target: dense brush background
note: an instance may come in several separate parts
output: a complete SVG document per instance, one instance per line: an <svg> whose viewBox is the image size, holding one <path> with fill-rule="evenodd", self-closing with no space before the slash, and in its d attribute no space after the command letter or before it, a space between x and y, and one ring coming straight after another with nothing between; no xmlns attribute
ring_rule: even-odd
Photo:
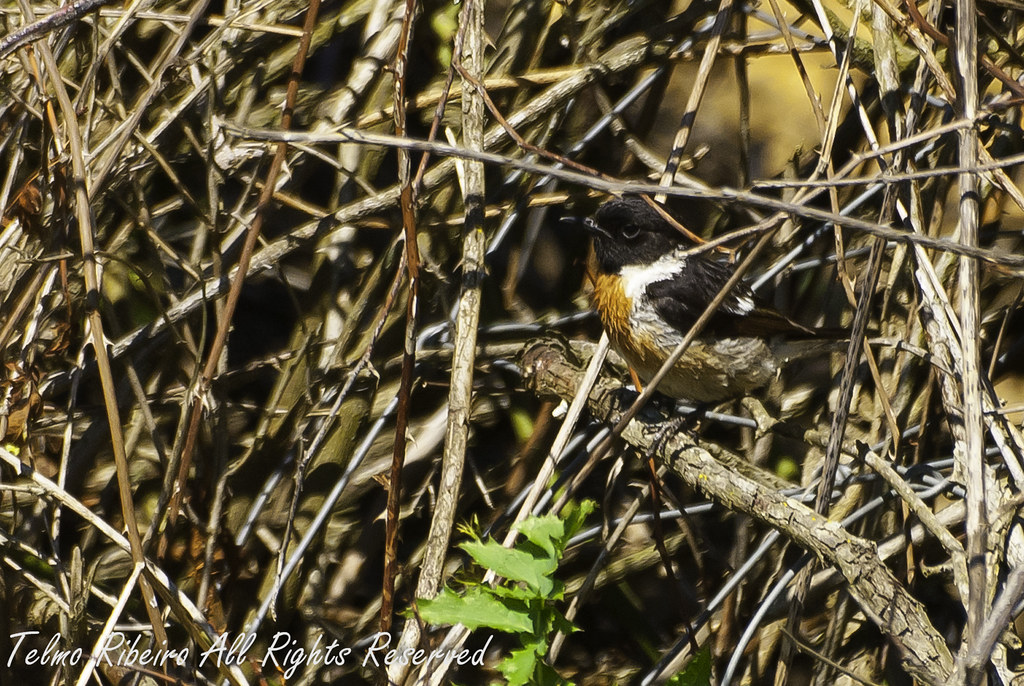
<svg viewBox="0 0 1024 686"><path fill-rule="evenodd" d="M561 217L587 215L625 182L659 183L668 158L682 156L667 205L692 231L706 239L760 224L730 241L719 259L741 259L765 230L772 236L749 273L766 299L805 325L849 326L866 273L871 226L890 227L868 319L874 361L858 366L847 436L883 454L932 512L962 505L964 474L953 467L963 445L959 325L933 323L961 307L959 167L979 163L979 336L990 519L988 585L995 596L1021 559L1019 533L1022 376L1021 261L1024 197L1019 189L1022 13L1016 0L983 0L975 13L983 66L961 79L951 53L966 19L939 0L917 6L921 19L890 3L534 0L485 4L482 84L491 102L451 67L472 16L463 4L380 0L322 1L295 98L292 130L317 134L289 144L279 170L266 131L279 129L307 4L291 0L111 2L18 45L0 61L0 448L0 683L74 683L84 669L8 661L15 631L37 630L21 653L60 632L67 646L92 647L122 591L129 595L117 626L142 635L151 620L132 570L121 497L129 496L145 555L165 576L150 575L171 647L260 623L255 656L279 630L310 646L319 635L359 650L378 629L385 561L385 514L398 399L408 402L408 441L401 490L394 633L408 623L440 482L456 325L463 272L471 173L449 146L466 147L463 99L484 109L485 150L482 228L486 241L464 472L453 517L501 539L561 425L560 400L525 383L520 354L538 336L586 353L602 333L587 300L587 238ZM724 602L701 611L774 529L707 498L669 470L661 476L662 538L675 579L655 551L646 452L622 441L571 495L598 503L587 533L572 544L558 572L571 600L591 572L596 576L572 613L578 629L548 661L565 679L587 684L637 682L665 657L680 656L663 677L683 668L694 642L711 647L716 681L734 660L734 683L772 683L787 631L800 637L788 683L910 683L898 649L836 582L819 577L795 624L786 629L787 603L752 622L774 582L802 556L785 534L764 547ZM862 461L846 459L836 521L869 505L850 532L888 546L885 561L956 655L966 624L966 601L950 574L966 543L963 508L941 520L951 538L899 543L920 521ZM813 485L837 394L842 359L824 359L763 400L770 413L797 404L782 430L762 435L705 418L684 428L698 440L744 457L774 489ZM428 157L412 151L416 223L403 227L398 149L386 139L342 143L333 133L395 134L395 75L404 78L407 138L444 144ZM311 667L286 680L279 669L246 659L237 671L252 683L363 683L383 675L358 663ZM414 227L421 264L412 395L400 392L408 291L403 233ZM958 154L959 92L972 80L979 90L977 159ZM992 648L991 683L1009 683L1024 658L1012 624ZM63 12L52 2L3 2L1 33ZM605 424L584 413L555 476L568 477ZM493 667L516 643L497 633L483 667L462 668L443 677L464 684L501 679ZM220 683L227 671L195 664L169 672L184 683ZM444 576L480 577L456 544L466 537L454 532ZM98 297L88 289L82 236L91 236L100 273ZM159 679L100 664L101 683ZM246 274L235 271L258 213L260 234ZM113 385L103 384L94 344L100 321ZM729 188L792 203L781 213ZM627 514L638 519L600 555L615 525ZM404 27L411 29L406 70L395 69ZM111 423L123 437L127 462L117 470ZM229 322L224 298L233 283L244 284ZM447 629L424 627L423 645L437 644ZM227 333L226 346L209 362L218 331ZM274 196L259 214L259 195L270 182ZM745 417L747 409L732 403L721 412Z"/></svg>

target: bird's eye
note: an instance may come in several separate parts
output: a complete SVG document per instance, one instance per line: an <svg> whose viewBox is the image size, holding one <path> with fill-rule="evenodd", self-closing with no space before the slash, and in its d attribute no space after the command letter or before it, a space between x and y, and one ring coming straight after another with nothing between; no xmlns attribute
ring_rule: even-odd
<svg viewBox="0 0 1024 686"><path fill-rule="evenodd" d="M629 224L622 228L622 236L628 240L632 240L637 238L640 234L641 230L639 226L634 224Z"/></svg>

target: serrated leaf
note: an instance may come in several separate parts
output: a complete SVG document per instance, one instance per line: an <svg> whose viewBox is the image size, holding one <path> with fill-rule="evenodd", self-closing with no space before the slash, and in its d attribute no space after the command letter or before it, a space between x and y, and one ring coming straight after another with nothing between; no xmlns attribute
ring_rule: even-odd
<svg viewBox="0 0 1024 686"><path fill-rule="evenodd" d="M536 590L531 589L517 583L518 584L503 585L492 588L491 592L496 596L522 602L524 603L537 600L540 597Z"/></svg>
<svg viewBox="0 0 1024 686"><path fill-rule="evenodd" d="M562 550L556 550L556 542L560 543L565 534L563 521L554 515L528 517L516 527L524 537L545 551L550 559L557 560Z"/></svg>
<svg viewBox="0 0 1024 686"><path fill-rule="evenodd" d="M526 649L518 649L511 652L496 668L504 675L508 682L509 686L521 686L530 683L539 657L534 651Z"/></svg>
<svg viewBox="0 0 1024 686"><path fill-rule="evenodd" d="M551 592L553 585L550 575L557 569L557 561L550 559L539 559L523 551L506 549L494 541L478 542L471 541L459 544L477 563L507 579L524 582L544 597Z"/></svg>
<svg viewBox="0 0 1024 686"><path fill-rule="evenodd" d="M510 608L484 588L471 586L462 597L446 588L435 599L419 599L418 604L419 615L426 621L433 624L445 624L452 625L460 623L471 629L486 627L501 631L512 633L529 632L533 630L533 622L528 614Z"/></svg>

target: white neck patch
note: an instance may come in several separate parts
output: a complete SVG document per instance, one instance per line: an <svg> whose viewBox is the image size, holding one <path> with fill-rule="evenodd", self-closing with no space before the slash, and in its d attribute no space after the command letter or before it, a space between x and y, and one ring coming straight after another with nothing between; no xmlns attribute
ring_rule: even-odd
<svg viewBox="0 0 1024 686"><path fill-rule="evenodd" d="M635 301L644 296L647 285L656 282L670 279L687 267L685 258L681 259L673 253L668 253L649 265L629 265L622 267L619 274L624 294L629 298Z"/></svg>

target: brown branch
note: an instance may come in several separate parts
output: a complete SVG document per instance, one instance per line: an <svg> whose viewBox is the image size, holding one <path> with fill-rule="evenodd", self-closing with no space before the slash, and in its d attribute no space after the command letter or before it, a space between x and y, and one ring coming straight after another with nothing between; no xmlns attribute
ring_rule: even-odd
<svg viewBox="0 0 1024 686"><path fill-rule="evenodd" d="M130 545L132 561L136 565L145 565L145 559L132 493L132 484L119 409L117 405L116 389L100 310L100 280L94 243L94 227L89 193L86 181L87 169L84 158L82 133L73 104L61 78L56 59L48 44L42 43L39 51L45 63L64 121L72 165L76 217L82 253L85 288L85 307L88 320L88 329L96 358L117 477L118 494ZM150 581L144 576L139 581L147 615L152 626L155 645L166 645L166 634L163 627L163 622ZM28 16L32 9L26 0L21 0L21 9Z"/></svg>
<svg viewBox="0 0 1024 686"><path fill-rule="evenodd" d="M401 187L400 202L405 240L406 266L409 284L409 292L407 301L405 332L392 459L388 485L381 610L379 627L382 633L388 633L392 623L394 585L397 572L397 536L400 511L401 479L405 459L410 401L414 380L419 280L419 257L416 235L416 219L414 205L414 191L411 175L411 162L408 151L401 150L398 155L399 173ZM405 98L409 40L411 36L417 0L406 0L405 11L394 67L395 136L403 138L406 134L406 105Z"/></svg>
<svg viewBox="0 0 1024 686"><path fill-rule="evenodd" d="M654 450L657 458L686 483L728 509L749 516L774 528L836 570L845 578L849 592L864 612L892 642L899 652L903 668L926 683L945 683L953 669L953 658L943 638L932 625L923 606L899 583L880 558L874 543L851 533L838 523L823 517L795 499L787 497L712 454L713 446L693 441L691 437L680 434L654 445L662 430L660 425L634 419L624 429L621 437L641 451ZM569 399L582 378L583 371L568 358L560 346L550 341L537 341L527 347L519 361L527 386L544 397L556 396ZM622 421L625 416L619 398L620 384L604 378L591 395L590 408L595 415L609 422Z"/></svg>
<svg viewBox="0 0 1024 686"><path fill-rule="evenodd" d="M950 48L949 37L942 33L928 22L921 14L916 5L915 0L904 0L904 3L913 22L923 33L945 47ZM1024 88L1020 84L985 55L976 56L976 60L986 71L1019 97L1024 97Z"/></svg>
<svg viewBox="0 0 1024 686"><path fill-rule="evenodd" d="M964 638L964 654L970 653L980 636L991 605L998 567L988 556L989 518L989 497L998 497L997 493L988 494L985 458L985 426L983 413L980 340L981 322L979 295L980 273L978 260L963 256L959 262L959 280L962 365L960 369L964 433L964 440L954 447L954 476L964 483L966 490L966 545L969 594L965 601L967 616ZM956 0L955 60L959 77L955 83L958 92L957 105L961 118L972 120L979 106L977 10L974 0ZM978 247L980 218L979 175L972 170L979 161L980 145L977 128L960 130L958 137L958 164L967 171L958 175L960 241L967 247ZM953 683L975 686L985 679L983 664L970 664L960 661Z"/></svg>
<svg viewBox="0 0 1024 686"><path fill-rule="evenodd" d="M226 343L231 324L266 214L272 201L277 179L283 166L288 146L287 142L282 141L277 144L257 205L255 217L247 233L238 262L237 269L226 298L219 325L207 355L206 362L193 388L184 444L182 449L167 511L169 525L165 530L158 547L158 556L162 557L168 547L171 530L175 523L184 493L185 483L195 447L206 398ZM320 0L310 0L288 83L285 104L280 125L282 129L290 128L301 75L304 67L319 10Z"/></svg>
<svg viewBox="0 0 1024 686"><path fill-rule="evenodd" d="M278 141L336 143L345 142L417 150L429 150L435 155L472 160L519 169L540 175L549 175L580 186L609 193L660 194L675 197L704 199L724 203L739 203L832 224L889 240L976 258L992 264L1002 264L1024 271L1024 257L1000 251L965 245L961 242L914 233L874 222L821 209L810 204L823 189L819 188L801 197L800 202L792 202L750 191L721 186L714 188L683 186L666 186L593 176L496 153L471 150L463 147L341 127L334 133L323 134L251 129L223 122L225 130L246 138ZM978 170L998 169L1021 162L1015 157L978 168ZM366 210L362 206L337 212L348 220L350 213Z"/></svg>
<svg viewBox="0 0 1024 686"><path fill-rule="evenodd" d="M50 14L7 35L0 39L0 59L5 57L20 46L40 38L51 32L78 20L91 11L106 4L112 4L117 0L79 0L56 10Z"/></svg>

